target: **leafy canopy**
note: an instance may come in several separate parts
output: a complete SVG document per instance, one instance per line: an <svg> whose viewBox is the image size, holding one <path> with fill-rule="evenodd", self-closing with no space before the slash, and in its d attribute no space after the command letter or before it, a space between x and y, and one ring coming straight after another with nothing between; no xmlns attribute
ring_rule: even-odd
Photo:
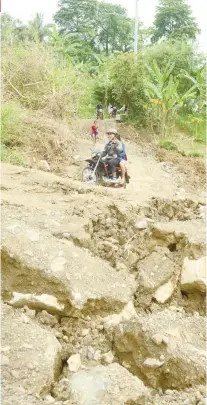
<svg viewBox="0 0 207 405"><path fill-rule="evenodd" d="M132 49L133 41L133 25L131 20L127 16L127 12L123 7L102 1L92 0L60 0L59 5L59 9L54 18L60 29L60 33L76 34L78 39L83 41L87 41L95 52L100 52L105 51L106 55L110 53L128 51Z"/></svg>
<svg viewBox="0 0 207 405"><path fill-rule="evenodd" d="M190 7L186 0L159 0L159 4L157 8L154 23L154 34L151 41L155 42L161 39L179 39L183 38L186 39L195 40L196 36L199 31L198 26L194 18Z"/></svg>

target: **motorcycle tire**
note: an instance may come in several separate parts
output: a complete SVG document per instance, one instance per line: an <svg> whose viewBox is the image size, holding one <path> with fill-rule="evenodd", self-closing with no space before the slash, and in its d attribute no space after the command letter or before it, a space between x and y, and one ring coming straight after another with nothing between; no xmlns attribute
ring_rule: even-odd
<svg viewBox="0 0 207 405"><path fill-rule="evenodd" d="M83 170L82 175L82 182L84 182L86 184L97 184L98 182L98 176L91 167L87 167Z"/></svg>

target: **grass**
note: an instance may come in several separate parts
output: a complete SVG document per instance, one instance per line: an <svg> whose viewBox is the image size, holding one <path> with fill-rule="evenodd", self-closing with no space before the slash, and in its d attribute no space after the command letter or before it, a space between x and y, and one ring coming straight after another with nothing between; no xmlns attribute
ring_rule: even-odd
<svg viewBox="0 0 207 405"><path fill-rule="evenodd" d="M193 150L189 152L185 152L184 150L181 152L179 152L183 155L181 156L187 157L202 158L204 158L205 157L204 153L194 150L193 152Z"/></svg>
<svg viewBox="0 0 207 405"><path fill-rule="evenodd" d="M197 142L201 142L205 143L206 141L206 118L202 116L194 114L195 115L189 115L191 114L185 115L183 114L178 117L177 122L178 127L188 135L189 135L194 138Z"/></svg>
<svg viewBox="0 0 207 405"><path fill-rule="evenodd" d="M23 157L14 150L10 150L12 149L6 147L3 145L1 145L0 151L1 157L1 161L12 164L17 165L22 165L24 164L24 160Z"/></svg>
<svg viewBox="0 0 207 405"><path fill-rule="evenodd" d="M1 160L8 163L20 165L24 163L24 159L15 149L23 144L24 115L24 111L18 102L7 102L2 106L1 115L1 147L0 151L1 155Z"/></svg>
<svg viewBox="0 0 207 405"><path fill-rule="evenodd" d="M23 124L24 116L24 111L18 102L7 102L2 106L1 115L1 142L4 147L8 148L12 148L21 145L22 141Z"/></svg>
<svg viewBox="0 0 207 405"><path fill-rule="evenodd" d="M161 139L160 142L160 146L162 149L171 150L177 150L177 146L169 139Z"/></svg>

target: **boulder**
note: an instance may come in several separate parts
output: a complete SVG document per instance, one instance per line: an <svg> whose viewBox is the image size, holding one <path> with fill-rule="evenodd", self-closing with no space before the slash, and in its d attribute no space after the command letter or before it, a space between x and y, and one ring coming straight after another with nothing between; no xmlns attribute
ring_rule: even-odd
<svg viewBox="0 0 207 405"><path fill-rule="evenodd" d="M34 321L28 318L26 323L22 313L4 304L2 306L2 326L1 330L2 338L2 349L8 349L4 355L7 360L3 359L2 370L3 392L5 404L18 392L20 385L24 393L32 396L50 393L52 384L57 380L61 371L61 346L57 340L51 332L41 327Z"/></svg>
<svg viewBox="0 0 207 405"><path fill-rule="evenodd" d="M176 285L177 277L176 272L175 263L166 255L170 253L168 249L164 248L161 248L160 251L155 251L143 260L139 262L138 267L138 287L136 295L137 301L137 306L147 306L150 304L153 297L155 298L157 302L162 303L166 302L171 296L173 292Z"/></svg>
<svg viewBox="0 0 207 405"><path fill-rule="evenodd" d="M46 294L39 295L39 296L32 294L23 294L14 292L13 295L12 299L8 302L8 304L16 308L20 308L26 306L31 309L44 310L45 310L49 312L62 313L64 310L64 305L59 303L56 297Z"/></svg>
<svg viewBox="0 0 207 405"><path fill-rule="evenodd" d="M205 318L198 316L197 318L189 317L181 313L166 310L148 315L138 315L137 318L121 323L114 328L114 333L112 337L114 344L114 348L117 352L118 357L124 362L127 357L129 366L138 377L140 374L145 375L148 384L155 388L160 387L164 388L181 389L193 385L205 383ZM147 367L149 359L153 359L154 367ZM162 339L157 337L158 334L163 336Z"/></svg>
<svg viewBox="0 0 207 405"><path fill-rule="evenodd" d="M38 165L38 169L44 171L49 172L51 170L49 165L47 161L46 160L43 160L39 161Z"/></svg>
<svg viewBox="0 0 207 405"><path fill-rule="evenodd" d="M186 253L196 259L203 255L205 251L206 239L206 233L204 221L200 219L195 220L181 221L174 221L163 223L157 223L153 225L152 232L152 236L155 238L156 242L163 246L176 245L177 250L181 249L185 246Z"/></svg>
<svg viewBox="0 0 207 405"><path fill-rule="evenodd" d="M139 286L144 288L145 290L149 290L153 291L157 289L161 285L165 283L172 277L174 270L174 264L172 260L166 256L165 252L154 252L143 260L139 262L139 267L138 265L139 273L138 280Z"/></svg>
<svg viewBox="0 0 207 405"><path fill-rule="evenodd" d="M206 257L202 257L197 260L191 260L186 257L183 264L181 275L181 290L185 292L199 292L205 294L206 292L207 283L206 266Z"/></svg>
<svg viewBox="0 0 207 405"><path fill-rule="evenodd" d="M90 405L94 404L107 405L111 404L122 405L130 403L136 403L136 405L144 405L148 394L148 390L144 385L142 381L128 372L125 368L116 363L106 366L100 365L88 371L80 371L71 376L68 381L62 381L63 389L57 387L56 391L58 400L66 399L70 399L74 405ZM64 398L62 395L63 391Z"/></svg>
<svg viewBox="0 0 207 405"><path fill-rule="evenodd" d="M126 271L122 271L118 272L107 263L98 258L94 258L90 252L75 246L72 242L62 239L57 238L44 229L38 228L36 223L31 223L34 219L30 217L20 218L13 220L10 208L4 210L4 222L2 219L2 228L3 232L2 243L2 291L15 292L26 294L33 294L37 296L44 294L52 296L56 298L59 304L65 306L64 311L67 314L71 307L80 311L87 306L92 311L97 308L102 309L107 313L114 312L120 312L132 297L135 289L134 282L134 277ZM35 241L27 235L31 235L31 229L34 234L39 234L39 240ZM23 214L26 215L26 209Z"/></svg>

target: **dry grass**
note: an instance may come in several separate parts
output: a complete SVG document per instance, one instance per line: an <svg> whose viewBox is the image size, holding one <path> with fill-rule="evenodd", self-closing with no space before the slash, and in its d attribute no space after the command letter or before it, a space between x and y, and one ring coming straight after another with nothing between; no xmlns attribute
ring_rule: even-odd
<svg viewBox="0 0 207 405"><path fill-rule="evenodd" d="M60 120L56 120L50 116L47 115L43 112L40 111L29 113L25 119L24 142L23 147L21 147L25 160L30 167L35 167L38 165L38 161L45 160L49 163L51 170L57 173L62 173L64 167L71 164L73 155L74 135L73 131L68 126L67 122Z"/></svg>

